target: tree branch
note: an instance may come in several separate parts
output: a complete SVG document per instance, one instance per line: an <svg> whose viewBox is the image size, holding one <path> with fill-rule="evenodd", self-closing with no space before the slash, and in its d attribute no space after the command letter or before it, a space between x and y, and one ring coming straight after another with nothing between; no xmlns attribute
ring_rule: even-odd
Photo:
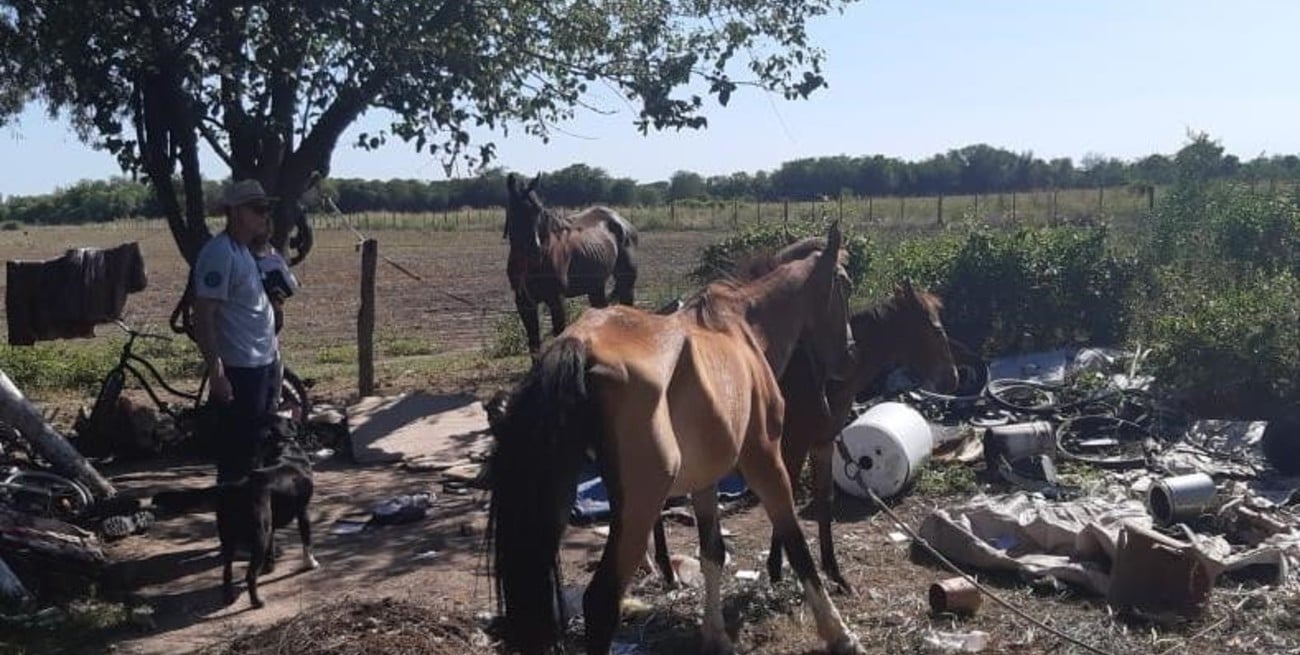
<svg viewBox="0 0 1300 655"><path fill-rule="evenodd" d="M233 169L234 167L231 157L225 150L219 141L216 135L206 123L202 120L198 122L197 128L203 136L205 140L215 153L228 167Z"/></svg>

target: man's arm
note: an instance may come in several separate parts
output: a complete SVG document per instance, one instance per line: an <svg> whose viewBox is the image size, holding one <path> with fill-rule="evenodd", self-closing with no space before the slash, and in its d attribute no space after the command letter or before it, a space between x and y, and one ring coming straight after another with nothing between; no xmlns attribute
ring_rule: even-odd
<svg viewBox="0 0 1300 655"><path fill-rule="evenodd" d="M220 301L213 299L198 297L194 303L194 334L196 343L207 367L210 386L210 398L220 402L228 401L231 396L230 386L224 372L224 365L218 353L215 321L217 308Z"/></svg>

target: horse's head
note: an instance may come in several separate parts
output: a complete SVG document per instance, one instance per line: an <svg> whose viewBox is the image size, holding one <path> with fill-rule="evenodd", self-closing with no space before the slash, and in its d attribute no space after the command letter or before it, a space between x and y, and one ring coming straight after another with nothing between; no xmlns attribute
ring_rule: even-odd
<svg viewBox="0 0 1300 655"><path fill-rule="evenodd" d="M894 303L898 316L894 330L897 337L891 347L897 353L898 363L909 369L912 373L920 376L925 387L941 393L949 393L957 387L958 377L946 331L941 321L942 301L934 294L914 288L909 280L895 286Z"/></svg>
<svg viewBox="0 0 1300 655"><path fill-rule="evenodd" d="M525 186L520 186L515 175L511 173L507 177L508 200L503 237L509 239L512 249L516 248L529 255L535 255L541 251L540 219L544 209L536 193L536 188L540 180L540 174Z"/></svg>

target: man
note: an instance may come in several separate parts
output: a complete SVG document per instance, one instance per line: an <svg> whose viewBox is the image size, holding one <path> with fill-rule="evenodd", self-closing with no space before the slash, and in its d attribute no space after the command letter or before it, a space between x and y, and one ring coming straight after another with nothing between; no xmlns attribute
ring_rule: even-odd
<svg viewBox="0 0 1300 655"><path fill-rule="evenodd" d="M222 202L227 218L225 230L208 241L200 252L193 271L195 339L209 371L209 401L217 406L217 484L240 481L259 463L261 447L268 430L272 398L278 395L274 386L278 347L272 306L263 286L261 273L249 247L268 233L272 198L268 197L257 180L242 180L227 187Z"/></svg>

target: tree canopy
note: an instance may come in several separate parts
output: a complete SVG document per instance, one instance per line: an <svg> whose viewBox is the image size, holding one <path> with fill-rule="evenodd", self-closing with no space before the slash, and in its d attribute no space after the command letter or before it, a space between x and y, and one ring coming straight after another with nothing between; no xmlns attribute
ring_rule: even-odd
<svg viewBox="0 0 1300 655"><path fill-rule="evenodd" d="M851 0L560 0L319 0L307 3L235 0L0 0L0 121L34 99L44 99L52 113L66 112L87 144L113 152L126 172L142 172L150 182L182 253L191 261L208 236L199 149L203 142L220 156L234 179L256 178L283 201L275 214L274 244L300 261L311 249L311 231L296 203L317 179L328 176L333 153L345 131L368 109L385 108L395 118L386 130L361 136L357 145L371 150L396 137L448 164L482 165L494 158L492 141L473 142L477 127L505 135L513 127L545 139L557 125L591 106L591 91L600 83L636 106L635 125L641 131L707 127L706 98L725 106L734 91L748 85L798 100L826 85L820 69L825 54L808 40L808 20L840 9Z"/></svg>

